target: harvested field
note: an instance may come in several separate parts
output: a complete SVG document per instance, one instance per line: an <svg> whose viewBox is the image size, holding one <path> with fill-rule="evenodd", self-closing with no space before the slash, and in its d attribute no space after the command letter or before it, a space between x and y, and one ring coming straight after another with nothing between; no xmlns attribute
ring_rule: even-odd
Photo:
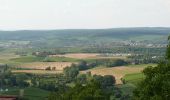
<svg viewBox="0 0 170 100"><path fill-rule="evenodd" d="M104 56L100 55L102 54L96 53L73 53L71 54L57 55L50 55L50 57L65 57L70 58L83 59L98 59L111 58L121 59L125 59L127 57L125 56L109 56L111 57Z"/></svg>
<svg viewBox="0 0 170 100"><path fill-rule="evenodd" d="M63 68L71 66L72 62L34 62L32 63L25 63L17 66L17 68L23 68L36 69L42 69L43 70L47 68L48 67L52 67L50 68L55 67L56 70L63 70Z"/></svg>
<svg viewBox="0 0 170 100"><path fill-rule="evenodd" d="M12 73L24 73L37 74L51 74L62 73L62 71L54 71L40 70L12 70Z"/></svg>
<svg viewBox="0 0 170 100"><path fill-rule="evenodd" d="M116 84L121 84L122 82L121 83L121 78L123 78L126 74L139 73L145 68L143 67L133 67L119 66L121 67L106 68L97 68L85 71L82 71L82 73L85 73L90 71L92 75L96 75L94 74L99 75L103 75L101 76L107 75L111 75L115 76L116 80Z"/></svg>
<svg viewBox="0 0 170 100"><path fill-rule="evenodd" d="M0 53L0 59L7 60L20 57L19 55L15 55L14 53Z"/></svg>

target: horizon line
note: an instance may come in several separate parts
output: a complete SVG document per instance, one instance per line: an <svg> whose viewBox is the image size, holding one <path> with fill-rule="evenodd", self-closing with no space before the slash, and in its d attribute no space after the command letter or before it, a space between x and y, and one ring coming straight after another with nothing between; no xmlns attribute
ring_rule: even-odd
<svg viewBox="0 0 170 100"><path fill-rule="evenodd" d="M106 28L79 28L81 29L77 28L78 29L74 28L64 28L58 29L56 28L52 29L54 28L50 29L0 29L0 31L48 31L61 30L99 30L112 29L122 29L120 28L124 29L137 28L170 28L168 25L168 27L160 26L148 26L144 27L120 27Z"/></svg>

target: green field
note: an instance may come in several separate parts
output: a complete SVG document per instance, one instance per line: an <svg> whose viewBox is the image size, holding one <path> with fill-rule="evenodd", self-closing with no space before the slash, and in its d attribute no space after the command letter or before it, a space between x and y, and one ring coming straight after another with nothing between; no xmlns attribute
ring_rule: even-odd
<svg viewBox="0 0 170 100"><path fill-rule="evenodd" d="M135 73L133 74L127 74L121 79L125 80L125 84L122 84L117 86L121 91L123 95L127 95L132 96L133 94L134 89L135 89L139 82L140 83L145 77L143 73Z"/></svg>
<svg viewBox="0 0 170 100"><path fill-rule="evenodd" d="M157 66L157 64L153 64L151 63L149 64L145 64L133 65L127 65L130 67L144 67L153 66L153 67Z"/></svg>
<svg viewBox="0 0 170 100"><path fill-rule="evenodd" d="M40 57L30 56L25 56L27 57L22 57L10 59L11 61L16 62L26 63L31 62L37 62L45 60L44 59L44 57Z"/></svg>
<svg viewBox="0 0 170 100"><path fill-rule="evenodd" d="M30 100L47 100L44 98L47 98L50 93L51 92L47 91L37 88L29 87L31 88L27 87L29 88L25 88L24 91L24 98L28 98ZM0 92L1 95L19 95L19 93L20 89L16 87L11 87L13 88L7 88L10 90L7 92Z"/></svg>
<svg viewBox="0 0 170 100"><path fill-rule="evenodd" d="M136 85L137 84L146 77L144 75L143 73L135 73L133 74L127 74L122 78L124 79L126 83L131 83Z"/></svg>
<svg viewBox="0 0 170 100"><path fill-rule="evenodd" d="M47 57L43 60L46 62L77 62L81 60L75 58L61 57Z"/></svg>

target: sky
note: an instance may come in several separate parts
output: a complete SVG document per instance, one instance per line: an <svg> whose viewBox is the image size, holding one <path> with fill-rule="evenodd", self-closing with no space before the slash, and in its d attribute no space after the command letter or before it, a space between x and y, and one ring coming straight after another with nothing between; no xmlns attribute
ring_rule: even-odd
<svg viewBox="0 0 170 100"><path fill-rule="evenodd" d="M105 28L128 27L170 27L170 0L0 0L0 30L22 30L26 29L28 30L39 29L96 29Z"/></svg>

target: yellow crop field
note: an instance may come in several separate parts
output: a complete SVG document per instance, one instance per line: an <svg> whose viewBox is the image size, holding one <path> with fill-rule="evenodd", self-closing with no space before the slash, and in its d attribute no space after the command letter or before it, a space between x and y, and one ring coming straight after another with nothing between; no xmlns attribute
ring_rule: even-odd
<svg viewBox="0 0 170 100"><path fill-rule="evenodd" d="M17 68L23 68L36 69L42 69L43 70L47 68L48 67L52 67L50 68L55 67L56 70L62 70L66 67L67 67L71 66L72 62L33 62L31 63L25 63L17 66Z"/></svg>
<svg viewBox="0 0 170 100"><path fill-rule="evenodd" d="M53 74L62 73L62 71L54 71L40 70L12 70L12 73L24 73L37 74Z"/></svg>
<svg viewBox="0 0 170 100"><path fill-rule="evenodd" d="M82 73L91 72L92 75L103 75L101 76L107 75L111 75L115 76L116 80L116 84L121 84L122 82L121 83L121 78L127 74L137 73L142 72L142 69L143 71L144 67L131 67L122 66L118 67L106 68L97 68L85 71L82 71Z"/></svg>

